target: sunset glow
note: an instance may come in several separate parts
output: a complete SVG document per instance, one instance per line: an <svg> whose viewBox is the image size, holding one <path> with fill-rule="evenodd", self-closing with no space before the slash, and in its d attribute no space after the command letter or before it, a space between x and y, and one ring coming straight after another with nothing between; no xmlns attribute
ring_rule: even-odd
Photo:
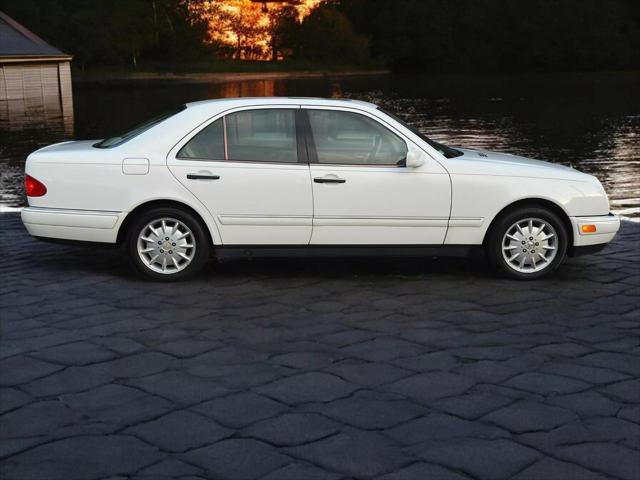
<svg viewBox="0 0 640 480"><path fill-rule="evenodd" d="M270 25L273 21L273 17L280 11L286 8L294 8L298 14L298 21L302 20L323 0L278 1L228 0L212 0L192 5L192 13L208 20L210 41L227 46L231 57L236 59L253 60L269 60L272 56Z"/></svg>

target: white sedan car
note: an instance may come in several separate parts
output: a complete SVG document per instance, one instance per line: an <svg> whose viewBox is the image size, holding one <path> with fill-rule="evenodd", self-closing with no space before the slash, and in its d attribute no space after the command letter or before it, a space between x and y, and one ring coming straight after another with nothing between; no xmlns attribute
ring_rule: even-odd
<svg viewBox="0 0 640 480"><path fill-rule="evenodd" d="M614 238L621 222L609 210L608 197L597 178L566 167L507 154L448 147L431 140L397 118L369 103L357 101L296 98L244 98L192 102L119 136L97 141L73 141L48 146L33 153L27 158L25 183L29 206L22 210L22 220L31 235L41 238L123 245L136 269L157 280L182 279L201 269L211 255L304 252L310 254L412 254L445 255L469 252L474 247L483 247L493 267L512 278L533 279L552 272L569 256L598 251Z"/></svg>

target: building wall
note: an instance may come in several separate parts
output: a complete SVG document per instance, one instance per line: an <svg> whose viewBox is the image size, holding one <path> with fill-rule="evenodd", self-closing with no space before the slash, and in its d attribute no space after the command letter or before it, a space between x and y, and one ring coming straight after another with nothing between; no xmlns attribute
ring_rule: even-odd
<svg viewBox="0 0 640 480"><path fill-rule="evenodd" d="M73 103L70 65L68 61L58 62L47 62L11 63L0 64L0 112L7 121L9 128L22 128L30 124L34 121L47 123L48 120L62 121L65 130L73 129Z"/></svg>

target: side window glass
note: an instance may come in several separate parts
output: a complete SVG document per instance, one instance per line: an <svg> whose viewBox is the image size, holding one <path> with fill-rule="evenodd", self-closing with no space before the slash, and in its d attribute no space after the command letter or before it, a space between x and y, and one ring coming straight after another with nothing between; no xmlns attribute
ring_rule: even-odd
<svg viewBox="0 0 640 480"><path fill-rule="evenodd" d="M402 165L406 158L407 152L407 145L401 138L377 122L363 115L349 112L326 110L307 110L319 164L375 165Z"/></svg>
<svg viewBox="0 0 640 480"><path fill-rule="evenodd" d="M177 154L177 158L190 159L225 160L224 139L224 130L223 119L219 119L206 127L187 143Z"/></svg>
<svg viewBox="0 0 640 480"><path fill-rule="evenodd" d="M284 163L294 163L298 162L295 116L295 111L290 109L261 109L237 112L225 116L226 126L228 161L250 161Z"/></svg>

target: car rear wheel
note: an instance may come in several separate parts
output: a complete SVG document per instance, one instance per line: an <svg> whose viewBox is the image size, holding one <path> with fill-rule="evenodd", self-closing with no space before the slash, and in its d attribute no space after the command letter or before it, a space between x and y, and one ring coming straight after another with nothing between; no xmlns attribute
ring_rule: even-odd
<svg viewBox="0 0 640 480"><path fill-rule="evenodd" d="M493 267L507 277L524 280L540 278L554 271L565 260L568 243L568 235L567 230L560 218L554 213L546 209L538 207L524 207L507 213L498 219L490 232L486 246L488 258Z"/></svg>
<svg viewBox="0 0 640 480"><path fill-rule="evenodd" d="M161 281L174 281L190 277L202 269L209 257L210 248L208 238L200 222L191 214L178 208L166 207L161 207L149 210L137 216L129 227L126 242L127 251L130 259L137 271L149 278Z"/></svg>

